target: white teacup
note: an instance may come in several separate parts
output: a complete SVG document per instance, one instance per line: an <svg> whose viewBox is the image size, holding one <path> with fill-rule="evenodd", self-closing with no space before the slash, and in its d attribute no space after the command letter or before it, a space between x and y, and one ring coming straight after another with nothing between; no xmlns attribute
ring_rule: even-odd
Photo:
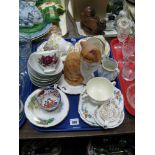
<svg viewBox="0 0 155 155"><path fill-rule="evenodd" d="M114 94L114 83L115 85L114 81L113 83L108 80L108 79L101 77L95 77L88 81L88 83L86 85L86 96L88 96L91 101L95 104L99 105L107 103L107 104L110 103L113 98Z"/></svg>

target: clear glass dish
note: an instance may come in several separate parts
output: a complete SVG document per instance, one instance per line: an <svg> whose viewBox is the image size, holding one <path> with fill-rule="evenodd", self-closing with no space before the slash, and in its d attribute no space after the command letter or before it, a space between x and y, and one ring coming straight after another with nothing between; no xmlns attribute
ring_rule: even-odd
<svg viewBox="0 0 155 155"><path fill-rule="evenodd" d="M126 92L127 99L130 105L134 110L135 108L135 84L131 84L127 89L127 94Z"/></svg>

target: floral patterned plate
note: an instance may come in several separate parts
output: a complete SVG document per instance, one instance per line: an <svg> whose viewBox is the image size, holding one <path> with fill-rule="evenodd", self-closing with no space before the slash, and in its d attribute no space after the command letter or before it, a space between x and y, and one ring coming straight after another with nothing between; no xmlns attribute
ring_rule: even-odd
<svg viewBox="0 0 155 155"><path fill-rule="evenodd" d="M108 129L115 128L122 124L124 120L125 116L125 114L123 110L119 109L120 110L119 112L119 116L117 117L113 117L116 115L114 114L115 112L114 108L112 111L111 109L109 113L107 109L107 113L104 114L108 117L109 117L109 121L107 118L107 120L103 120L103 118L101 118L100 111L101 113L101 108L98 109L97 108L94 114L95 118L94 116L96 122L102 127L105 129ZM108 113L110 114L107 114Z"/></svg>
<svg viewBox="0 0 155 155"><path fill-rule="evenodd" d="M58 89L59 92L61 96L61 103L57 109L51 112L48 112L40 108L38 104L35 104L36 97L34 96L42 89L37 89L28 97L25 103L25 108L24 106L25 114L27 118L32 124L36 126L45 128L54 126L58 124L64 120L68 114L69 110L69 102L67 97L63 92Z"/></svg>
<svg viewBox="0 0 155 155"><path fill-rule="evenodd" d="M84 89L80 96L79 102L78 111L82 120L88 124L92 126L104 126L100 124L95 118L95 112L99 107L96 105L90 102L90 100L86 97L85 97L84 93L85 95L85 91ZM123 111L124 107L124 102L123 95L122 95L120 90L119 89L115 87L114 92L114 100L118 107ZM123 115L125 113L121 114ZM122 118L124 116L120 117Z"/></svg>

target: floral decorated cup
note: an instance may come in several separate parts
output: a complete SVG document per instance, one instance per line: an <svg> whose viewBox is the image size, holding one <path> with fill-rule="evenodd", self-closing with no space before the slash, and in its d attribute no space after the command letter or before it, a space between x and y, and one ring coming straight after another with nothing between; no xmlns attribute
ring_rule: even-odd
<svg viewBox="0 0 155 155"><path fill-rule="evenodd" d="M52 87L48 87L44 88L37 94L36 99L37 104L43 109L49 112L57 109L61 102L61 96L58 90Z"/></svg>
<svg viewBox="0 0 155 155"><path fill-rule="evenodd" d="M39 53L39 52L37 53L38 57L38 62L40 67L44 72L45 73L51 73L55 71L57 66L59 62L59 51L57 50L50 50L52 51L47 51Z"/></svg>
<svg viewBox="0 0 155 155"><path fill-rule="evenodd" d="M98 71L99 75L100 76L104 77L111 81L115 80L118 75L119 75L120 71L118 68L118 64L114 59L110 58L106 58L102 60L102 64L100 70Z"/></svg>
<svg viewBox="0 0 155 155"><path fill-rule="evenodd" d="M86 94L89 98L94 104L101 105L105 103L109 104L108 103L113 99L114 95L114 84L116 84L111 82L107 79L102 77L97 77L93 78L87 82L86 87Z"/></svg>

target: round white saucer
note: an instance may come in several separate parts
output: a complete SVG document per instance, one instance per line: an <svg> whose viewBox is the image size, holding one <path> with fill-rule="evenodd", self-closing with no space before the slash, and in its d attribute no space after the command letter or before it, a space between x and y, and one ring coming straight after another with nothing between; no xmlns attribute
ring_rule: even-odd
<svg viewBox="0 0 155 155"><path fill-rule="evenodd" d="M62 75L58 84L58 88L62 90L64 93L68 94L72 94L76 95L81 93L83 91L84 87L84 85L73 86L67 83L65 79L64 80L64 75Z"/></svg>

